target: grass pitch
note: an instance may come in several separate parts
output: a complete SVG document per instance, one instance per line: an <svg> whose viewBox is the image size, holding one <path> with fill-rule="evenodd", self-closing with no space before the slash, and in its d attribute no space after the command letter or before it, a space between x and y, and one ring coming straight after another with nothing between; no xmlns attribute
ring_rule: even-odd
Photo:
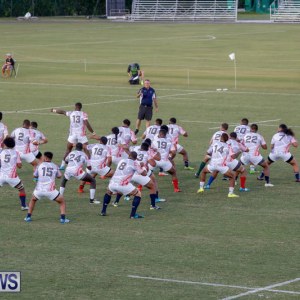
<svg viewBox="0 0 300 300"><path fill-rule="evenodd" d="M21 211L17 191L5 186L0 190L1 226L1 241L0 252L1 270L22 272L22 293L15 295L3 295L4 299L220 299L249 291L245 289L129 278L127 275L258 288L299 278L299 208L299 186L294 181L292 167L280 160L270 167L270 181L276 186L268 189L252 175L248 175L246 186L252 190L244 195L236 189L239 199L227 199L228 183L221 180L221 176L213 183L212 189L200 195L195 194L200 185L193 171L183 171L182 156L177 156L176 161L182 194L174 194L170 176L158 179L161 196L167 200L160 211L150 211L149 191L143 189L139 212L145 215L144 220L129 220L131 204L121 200L119 208L109 207L107 217L103 218L98 215L102 207L89 205L89 193L77 194L79 182L73 178L68 184L64 195L67 202L67 217L73 220L71 224L59 224L59 206L45 199L38 202L30 224L23 222L26 212ZM46 135L50 143L40 147L41 151L54 151L54 163L60 164L65 150L69 124L69 118L50 113L49 107L71 110L76 101L81 103L97 135L108 135L112 126L120 126L123 118L129 118L134 126L138 112L137 86L128 86L126 70L129 63L138 62L158 95L159 111L153 118L160 117L166 124L170 117L176 117L179 123L189 134L188 138L180 137L180 142L189 153L190 163L196 171L208 147L209 140L222 122L229 122L231 131L246 116L251 122L258 122L259 130L269 145L279 123L285 123L293 128L299 140L299 53L298 25L268 24L147 24L107 22L53 23L38 23L1 24L1 55L4 61L6 52L13 52L20 70L17 78L0 79L0 110L4 112L3 123L7 125L10 133L26 118L39 123L38 129ZM300 295L270 291L261 291L242 298L295 299ZM18 174L25 185L28 201L34 188L31 166L25 164ZM96 198L102 202L109 181L97 179ZM237 74L237 90L234 90L234 74L233 63L227 55L236 52ZM300 283L296 282L276 289L300 292ZM291 149L292 154L300 162L299 149ZM227 88L228 92L216 92L218 88ZM266 159L270 151L261 150Z"/></svg>

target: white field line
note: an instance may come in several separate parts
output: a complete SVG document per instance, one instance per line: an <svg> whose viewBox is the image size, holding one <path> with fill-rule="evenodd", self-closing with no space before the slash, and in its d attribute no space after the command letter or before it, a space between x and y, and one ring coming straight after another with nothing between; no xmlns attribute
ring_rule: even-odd
<svg viewBox="0 0 300 300"><path fill-rule="evenodd" d="M207 101L207 99L200 99L186 98L173 98L173 100L184 100L199 101Z"/></svg>
<svg viewBox="0 0 300 300"><path fill-rule="evenodd" d="M221 299L224 300L229 300L239 298L248 295L256 293L262 291L267 291L271 289L276 287L286 285L295 282L300 281L300 278L296 278L296 279L291 280L280 283L267 286L262 288L258 288L247 292L232 296Z"/></svg>
<svg viewBox="0 0 300 300"><path fill-rule="evenodd" d="M224 287L240 289L247 289L251 292L258 290L260 288L251 288L242 286L228 285L211 283L199 282L190 281L186 281L167 279L150 277L146 277L131 275L126 276L128 277L138 279L142 279L158 281L169 282L181 283L190 284L202 285L209 286L220 287ZM270 288L266 287L268 288L263 288L263 289L268 291L284 293L295 294L300 294L299 292L290 291L280 290L274 290Z"/></svg>
<svg viewBox="0 0 300 300"><path fill-rule="evenodd" d="M279 121L282 119L277 119L275 120L271 120L261 121L255 122L251 122L251 124L260 124L260 126L265 125L260 123L264 123L271 122ZM229 126L237 126L240 124L238 123L234 124L229 124ZM217 127L209 128L210 129L217 129L221 126ZM279 126L277 125L271 125L274 126Z"/></svg>

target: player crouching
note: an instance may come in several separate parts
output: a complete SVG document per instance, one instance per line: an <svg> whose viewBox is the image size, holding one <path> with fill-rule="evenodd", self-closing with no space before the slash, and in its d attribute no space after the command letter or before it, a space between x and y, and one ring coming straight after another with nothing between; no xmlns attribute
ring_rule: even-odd
<svg viewBox="0 0 300 300"><path fill-rule="evenodd" d="M10 186L19 189L19 195L21 202L21 210L28 210L28 207L26 205L26 196L25 189L20 179L16 173L16 169L18 166L19 170L22 166L21 158L18 152L15 149L14 151L15 143L14 138L6 137L3 142L5 149L1 151L0 147L0 166L1 164L0 173L0 188L5 184L9 184Z"/></svg>
<svg viewBox="0 0 300 300"><path fill-rule="evenodd" d="M211 145L207 152L207 155L212 157L208 165L209 166L205 166L201 173L200 188L196 193L200 193L204 192L204 186L207 173L212 173L216 171L220 172L224 175L230 178L229 188L229 192L228 197L240 197L233 193L234 189L234 185L235 177L233 172L225 164L230 151L229 147L226 143L228 140L228 133L223 133L220 138L220 141L217 141Z"/></svg>
<svg viewBox="0 0 300 300"><path fill-rule="evenodd" d="M128 159L123 159L118 163L117 168L110 182L108 187L107 192L104 196L103 208L100 214L102 216L106 216L106 211L111 199L112 194L116 192L117 193L127 195L133 195L134 197L132 204L132 210L130 216L130 218L134 219L143 218L143 215L136 214L136 212L141 200L141 192L137 188L133 186L130 182L134 173L137 172L142 176L146 176L147 172L141 168L140 164L136 163L137 156L137 152L130 152Z"/></svg>
<svg viewBox="0 0 300 300"><path fill-rule="evenodd" d="M38 166L34 173L33 172L34 177L39 179L36 187L33 193L32 198L29 205L28 215L24 220L30 223L31 219L32 213L34 209L36 201L41 199L42 197L46 197L51 200L58 202L60 206L61 218L60 223L67 223L72 222L65 218L66 206L65 201L63 197L55 188L55 178L61 178L61 173L56 165L52 162L53 154L50 152L44 152L44 162Z"/></svg>

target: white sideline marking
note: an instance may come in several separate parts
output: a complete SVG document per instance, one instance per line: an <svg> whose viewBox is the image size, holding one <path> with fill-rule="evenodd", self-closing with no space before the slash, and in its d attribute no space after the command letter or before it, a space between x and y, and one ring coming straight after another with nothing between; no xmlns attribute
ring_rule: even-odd
<svg viewBox="0 0 300 300"><path fill-rule="evenodd" d="M241 289L247 289L251 291L248 291L252 293L255 291L262 289L268 291L284 293L295 294L300 294L300 292L289 291L281 290L273 290L273 289L269 287L263 288L252 288L241 286L229 285L210 283L198 282L190 281L186 281L167 279L150 277L146 277L131 275L127 275L127 277L139 279L145 279L159 281L170 282L181 283L192 284L209 286L222 287L234 288ZM279 285L274 285L274 287L277 286ZM224 300L226 299L221 299Z"/></svg>
<svg viewBox="0 0 300 300"><path fill-rule="evenodd" d="M286 285L300 280L300 278L296 278L296 279L291 280L276 284L271 285L263 288L258 288L247 292L232 296L221 299L223 300L229 300L234 299L245 296L251 294L266 290L269 290L276 287Z"/></svg>

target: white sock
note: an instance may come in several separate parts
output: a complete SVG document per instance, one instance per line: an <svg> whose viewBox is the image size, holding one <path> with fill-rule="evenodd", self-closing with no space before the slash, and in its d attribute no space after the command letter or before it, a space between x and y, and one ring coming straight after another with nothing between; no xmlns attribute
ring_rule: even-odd
<svg viewBox="0 0 300 300"><path fill-rule="evenodd" d="M234 189L233 187L229 187L229 194L231 194L232 196Z"/></svg>
<svg viewBox="0 0 300 300"><path fill-rule="evenodd" d="M255 166L254 165L250 165L250 170L253 171L255 170Z"/></svg>
<svg viewBox="0 0 300 300"><path fill-rule="evenodd" d="M90 199L93 200L94 200L95 193L95 189L90 189Z"/></svg>
<svg viewBox="0 0 300 300"><path fill-rule="evenodd" d="M65 161L63 160L62 159L61 167L64 167L65 165Z"/></svg>
<svg viewBox="0 0 300 300"><path fill-rule="evenodd" d="M60 187L60 194L63 195L65 188L64 187Z"/></svg>
<svg viewBox="0 0 300 300"><path fill-rule="evenodd" d="M205 182L200 182L200 189L204 187Z"/></svg>

